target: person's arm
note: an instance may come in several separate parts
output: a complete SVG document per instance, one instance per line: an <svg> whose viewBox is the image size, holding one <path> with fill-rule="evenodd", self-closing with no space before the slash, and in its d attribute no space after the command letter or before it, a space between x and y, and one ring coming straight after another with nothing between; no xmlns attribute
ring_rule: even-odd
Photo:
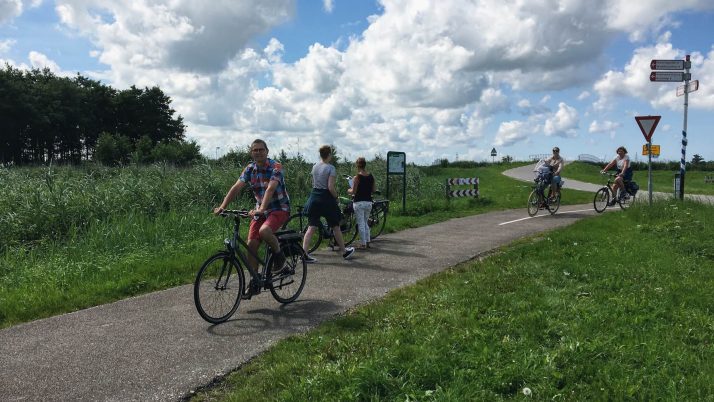
<svg viewBox="0 0 714 402"><path fill-rule="evenodd" d="M259 208L254 212L260 215L266 212L267 208L275 193L276 188L278 187L279 181L277 180L270 180L263 197Z"/></svg>
<svg viewBox="0 0 714 402"><path fill-rule="evenodd" d="M562 168L564 164L564 160L562 159L560 159L557 164L557 167L554 173L555 176L559 176L562 170Z"/></svg>
<svg viewBox="0 0 714 402"><path fill-rule="evenodd" d="M372 182L372 186L371 193L374 193L376 190L376 180L373 175L372 178L373 176Z"/></svg>
<svg viewBox="0 0 714 402"><path fill-rule="evenodd" d="M616 160L614 159L606 165L602 170L601 173L604 173L608 171L616 162Z"/></svg>
<svg viewBox="0 0 714 402"><path fill-rule="evenodd" d="M329 175L328 180L328 189L334 198L338 198L338 194L335 187L336 181L336 176Z"/></svg>
<svg viewBox="0 0 714 402"><path fill-rule="evenodd" d="M358 184L361 179L360 174L358 174L354 176L352 180L352 188L350 188L348 192L353 195L355 195L357 191Z"/></svg>
<svg viewBox="0 0 714 402"><path fill-rule="evenodd" d="M239 179L229 190L223 201L220 206L214 209L214 214L220 214L224 210L225 210L230 203L240 192L246 183Z"/></svg>

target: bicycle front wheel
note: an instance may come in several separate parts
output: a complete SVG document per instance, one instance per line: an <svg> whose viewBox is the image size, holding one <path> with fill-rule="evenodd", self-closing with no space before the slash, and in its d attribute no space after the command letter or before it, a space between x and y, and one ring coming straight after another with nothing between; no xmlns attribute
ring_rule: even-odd
<svg viewBox="0 0 714 402"><path fill-rule="evenodd" d="M548 201L546 204L546 206L551 215L555 214L558 210L560 206L560 194L557 194L555 197L551 197L551 192L549 189L548 196Z"/></svg>
<svg viewBox="0 0 714 402"><path fill-rule="evenodd" d="M607 187L603 187L596 192L593 202L593 205L596 212L601 213L606 209L610 200L610 191Z"/></svg>
<svg viewBox="0 0 714 402"><path fill-rule="evenodd" d="M244 273L232 255L226 252L222 252L212 256L204 262L197 275L194 285L194 302L199 315L205 320L213 324L225 322L233 315L239 306L244 285Z"/></svg>
<svg viewBox="0 0 714 402"><path fill-rule="evenodd" d="M358 232L356 221L356 217L353 213L347 216L346 223L344 229L346 230L341 229L343 236L344 241L346 246L350 245L356 239Z"/></svg>
<svg viewBox="0 0 714 402"><path fill-rule="evenodd" d="M387 216L387 212L385 206L378 204L374 204L372 210L368 219L368 224L370 232L370 240L373 240L379 236L383 232L386 222Z"/></svg>
<svg viewBox="0 0 714 402"><path fill-rule="evenodd" d="M527 208L528 212L528 215L532 217L536 215L538 212L540 205L541 201L539 195L536 190L533 190L530 194L528 200Z"/></svg>
<svg viewBox="0 0 714 402"><path fill-rule="evenodd" d="M273 297L280 303L288 303L292 302L298 298L304 287L307 274L307 264L304 260L302 247L298 243L282 244L281 248L286 258L285 263L279 271L272 270L274 256L272 254L267 264L271 268L268 273L269 283L267 285Z"/></svg>
<svg viewBox="0 0 714 402"><path fill-rule="evenodd" d="M288 220L284 225L283 223L282 229L288 229L293 230L299 233L304 236L305 233L308 227L308 221L307 216L302 215L298 214L293 214ZM307 253L311 253L318 249L323 239L322 232L323 231L318 228L313 235L306 251Z"/></svg>

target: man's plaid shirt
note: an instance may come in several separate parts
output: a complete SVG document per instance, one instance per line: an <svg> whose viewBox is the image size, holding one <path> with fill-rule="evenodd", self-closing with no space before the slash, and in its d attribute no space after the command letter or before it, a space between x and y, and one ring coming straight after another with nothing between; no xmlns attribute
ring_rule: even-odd
<svg viewBox="0 0 714 402"><path fill-rule="evenodd" d="M271 159L266 159L266 166L257 166L255 162L248 165L243 171L239 180L251 185L256 201L256 207L257 209L260 205L271 180L277 181L278 185L268 205L268 211L282 210L290 212L290 201L286 188L281 164Z"/></svg>

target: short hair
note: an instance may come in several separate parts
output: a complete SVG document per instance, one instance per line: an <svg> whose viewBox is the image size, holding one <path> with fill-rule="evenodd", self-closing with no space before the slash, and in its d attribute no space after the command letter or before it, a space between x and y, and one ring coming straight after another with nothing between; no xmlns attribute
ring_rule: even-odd
<svg viewBox="0 0 714 402"><path fill-rule="evenodd" d="M252 149L253 145L258 144L262 144L265 148L267 152L268 148L267 144L264 140L260 139L255 139L251 144L250 148Z"/></svg>
<svg viewBox="0 0 714 402"><path fill-rule="evenodd" d="M554 152L558 152L560 151L559 147L555 147L551 150Z"/></svg>
<svg viewBox="0 0 714 402"><path fill-rule="evenodd" d="M320 157L324 160L332 154L332 147L329 145L324 145L319 148Z"/></svg>
<svg viewBox="0 0 714 402"><path fill-rule="evenodd" d="M356 164L357 168L364 169L366 166L366 159L363 157L358 157L356 160Z"/></svg>
<svg viewBox="0 0 714 402"><path fill-rule="evenodd" d="M621 150L625 153L628 153L627 149L623 146L621 146L617 148L616 152Z"/></svg>

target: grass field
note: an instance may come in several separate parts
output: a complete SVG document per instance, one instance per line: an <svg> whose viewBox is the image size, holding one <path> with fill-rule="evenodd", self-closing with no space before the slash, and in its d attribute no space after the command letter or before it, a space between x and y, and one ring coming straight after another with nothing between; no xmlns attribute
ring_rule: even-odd
<svg viewBox="0 0 714 402"><path fill-rule="evenodd" d="M587 163L578 162L574 162L565 166L563 176L580 181L598 184L604 184L607 179L598 173L604 165L595 165ZM705 176L714 176L714 172L698 171L687 171L685 181L685 194L693 194L714 195L714 183L705 183ZM653 186L653 191L673 194L673 182L675 173L679 173L679 171L672 171L652 170ZM634 179L639 185L641 191L647 191L648 174L648 170L634 171Z"/></svg>
<svg viewBox="0 0 714 402"><path fill-rule="evenodd" d="M230 229L223 220L212 216L209 211L218 204L241 170L237 167L201 165L190 169L178 169L162 166L115 169L89 166L84 168L36 168L0 169L0 223L4 229L0 235L0 327L88 307L143 293L191 283L202 260L219 248ZM503 176L500 172L519 164L503 165L498 164L468 168L408 167L407 210L401 208L401 191L393 182L392 207L386 228L386 232L420 226L456 217L501 209L524 208L530 189L529 185ZM309 165L285 163L289 189L294 205L302 205L309 190ZM445 200L446 177L475 177L481 179L481 198ZM590 203L592 194L569 191L564 194L563 203ZM253 202L247 191L232 207L251 208ZM379 180L385 176L379 164L373 162L371 169ZM340 165L339 173L351 173L351 165ZM345 184L340 182L343 195Z"/></svg>
<svg viewBox="0 0 714 402"><path fill-rule="evenodd" d="M521 240L484 260L465 263L409 287L391 292L381 301L360 307L305 334L285 339L214 386L197 394L193 401L296 400L357 400L444 401L533 399L538 400L711 400L714 393L714 317L712 313L714 278L714 207L684 202L658 202L651 208L637 205L625 212L605 214L579 222L567 228Z"/></svg>

